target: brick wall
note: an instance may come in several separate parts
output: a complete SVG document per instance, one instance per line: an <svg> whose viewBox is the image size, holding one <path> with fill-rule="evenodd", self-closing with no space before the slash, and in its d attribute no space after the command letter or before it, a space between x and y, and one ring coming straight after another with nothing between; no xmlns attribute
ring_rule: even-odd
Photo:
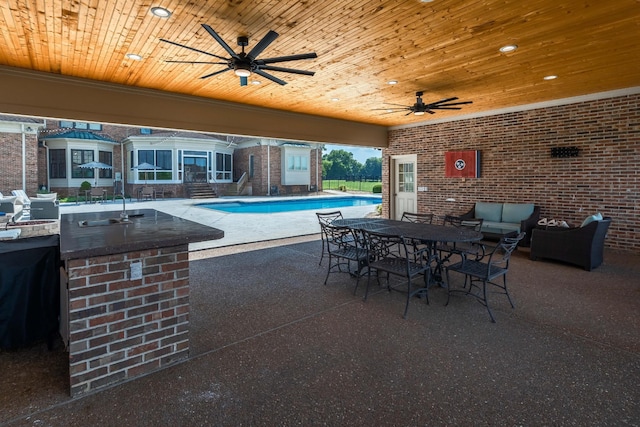
<svg viewBox="0 0 640 427"><path fill-rule="evenodd" d="M599 212L614 218L605 243L609 247L640 252L640 94L619 97L553 107L389 131L389 148L383 151L383 183L385 198L382 215L389 216L389 156L403 154L417 154L417 186L427 186L429 191L418 193L418 211L441 215L450 211L462 213L470 209L475 201L500 202L530 202L541 206L541 217L562 219L578 226L588 214ZM481 150L481 175L480 179L444 178L444 154L450 150ZM580 149L578 157L551 158L551 147L576 147ZM456 199L456 203L444 202L448 197Z"/></svg>
<svg viewBox="0 0 640 427"><path fill-rule="evenodd" d="M11 190L19 189L23 189L22 171L23 167L22 144L22 134L18 133L10 133L0 132L0 191L5 195L11 195ZM35 195L38 189L38 173L37 138L35 134L25 134L25 165L27 173L25 177L26 181L26 191L29 196Z"/></svg>
<svg viewBox="0 0 640 427"><path fill-rule="evenodd" d="M68 261L70 338L69 345L71 395L75 396L154 371L188 357L189 347L189 276L188 245ZM130 280L130 265L135 262L142 262L142 279Z"/></svg>

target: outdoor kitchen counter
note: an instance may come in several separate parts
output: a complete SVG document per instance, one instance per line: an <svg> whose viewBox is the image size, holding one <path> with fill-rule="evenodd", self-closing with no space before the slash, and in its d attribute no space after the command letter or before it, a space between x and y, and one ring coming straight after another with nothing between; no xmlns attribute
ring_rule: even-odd
<svg viewBox="0 0 640 427"><path fill-rule="evenodd" d="M101 225L80 227L79 222L84 221L96 221L112 219L119 219L120 211L109 211L105 212L65 214L61 216L60 233L61 239L60 246L62 259L66 260L130 252L148 249L168 247L196 242L220 239L225 236L223 231L151 209L127 210L130 217L130 223L122 224ZM140 214L144 216L135 217Z"/></svg>
<svg viewBox="0 0 640 427"><path fill-rule="evenodd" d="M130 223L119 224L120 211L70 214L62 215L60 230L60 255L63 266L61 273L61 335L69 351L70 395L75 396L87 393L144 375L189 358L190 270L189 263L189 243L223 238L223 231L150 209L128 210Z"/></svg>

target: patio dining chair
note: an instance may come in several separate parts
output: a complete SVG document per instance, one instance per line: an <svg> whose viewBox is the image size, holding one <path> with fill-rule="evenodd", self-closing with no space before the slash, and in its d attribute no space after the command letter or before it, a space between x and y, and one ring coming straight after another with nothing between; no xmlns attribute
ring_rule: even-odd
<svg viewBox="0 0 640 427"><path fill-rule="evenodd" d="M104 189L100 188L91 188L90 192L89 193L90 200L93 204L94 201L98 201L105 202L106 200L106 192Z"/></svg>
<svg viewBox="0 0 640 427"><path fill-rule="evenodd" d="M418 223L431 224L433 220L433 213L419 213L403 212L401 219L401 221L411 222L414 223Z"/></svg>
<svg viewBox="0 0 640 427"><path fill-rule="evenodd" d="M320 224L324 234L327 236L326 244L327 244L328 263L329 263L324 283L326 286L330 273L336 272L347 272L357 278L354 294L357 292L362 270L366 265L368 254L367 250L364 246L361 238L356 238L355 231L347 227L339 227L328 224ZM352 265L356 266L352 271ZM347 270L342 270L344 266Z"/></svg>
<svg viewBox="0 0 640 427"><path fill-rule="evenodd" d="M448 305L452 293L462 293L473 297L486 307L492 322L495 323L495 318L489 306L489 301L487 297L487 284L499 289L493 293L505 294L512 308L516 308L509 294L507 287L506 277L509 267L510 258L512 253L516 248L518 244L524 237L526 233L522 232L515 237L503 237L492 251L479 259L468 259L464 256L460 262L446 266L447 285L448 293L446 305ZM465 275L464 289L452 289L452 286L449 275L450 271L459 273ZM502 284L494 281L502 276ZM467 277L470 284L466 289Z"/></svg>
<svg viewBox="0 0 640 427"><path fill-rule="evenodd" d="M335 211L331 212L316 212L317 217L321 228L322 250L319 265L321 265L324 256L327 251L328 246L327 239L328 237L323 227L323 225L331 224L334 220L343 218L341 211Z"/></svg>
<svg viewBox="0 0 640 427"><path fill-rule="evenodd" d="M399 236L384 234L363 230L365 242L368 251L367 268L368 279L364 299L367 300L371 282L371 274L374 269L379 283L379 273L386 273L387 291L398 290L406 292L406 301L403 316L406 319L411 298L417 295L424 295L427 304L429 304L428 291L431 279L431 266L435 259L428 246L415 246L412 240ZM390 275L400 276L406 279L406 290L391 286L389 279ZM414 285L414 279L421 275L424 281L419 285Z"/></svg>
<svg viewBox="0 0 640 427"><path fill-rule="evenodd" d="M154 188L149 186L143 186L140 193L140 198L143 200L153 200L155 199L155 195Z"/></svg>
<svg viewBox="0 0 640 427"><path fill-rule="evenodd" d="M478 260L484 256L486 250L484 245L479 242L451 242L447 243L437 243L436 248L440 255L441 262L445 262L449 261L453 255L459 255L461 258L468 257ZM479 232L483 224L483 219L464 219L458 216L446 215L443 221L443 225L446 226L471 229Z"/></svg>

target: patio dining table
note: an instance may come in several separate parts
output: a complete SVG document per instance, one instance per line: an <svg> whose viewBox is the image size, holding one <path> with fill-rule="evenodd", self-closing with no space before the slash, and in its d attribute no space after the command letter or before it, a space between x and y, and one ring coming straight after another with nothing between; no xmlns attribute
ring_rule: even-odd
<svg viewBox="0 0 640 427"><path fill-rule="evenodd" d="M364 230L393 236L397 236L418 241L428 246L430 254L436 262L435 273L432 277L434 281L442 285L442 261L438 255L436 248L436 243L449 243L476 242L483 239L483 233L466 227L457 227L434 224L417 223L380 218L345 218L332 221L332 225L339 227L346 227L355 230Z"/></svg>
<svg viewBox="0 0 640 427"><path fill-rule="evenodd" d="M340 227L347 227L356 230L365 230L390 235L419 240L427 244L433 245L438 242L443 243L450 243L471 242L480 241L483 237L483 233L464 227L456 227L433 224L416 223L380 218L347 218L334 220L331 224Z"/></svg>

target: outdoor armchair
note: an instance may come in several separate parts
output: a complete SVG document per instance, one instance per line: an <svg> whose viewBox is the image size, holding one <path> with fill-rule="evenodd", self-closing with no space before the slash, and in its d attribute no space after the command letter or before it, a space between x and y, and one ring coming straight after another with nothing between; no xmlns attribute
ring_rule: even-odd
<svg viewBox="0 0 640 427"><path fill-rule="evenodd" d="M537 228L532 231L530 259L535 260L541 258L559 261L579 266L588 271L601 265L603 261L604 243L607 232L612 220L609 216L599 220L593 221L583 226L575 228L548 227L545 229Z"/></svg>

